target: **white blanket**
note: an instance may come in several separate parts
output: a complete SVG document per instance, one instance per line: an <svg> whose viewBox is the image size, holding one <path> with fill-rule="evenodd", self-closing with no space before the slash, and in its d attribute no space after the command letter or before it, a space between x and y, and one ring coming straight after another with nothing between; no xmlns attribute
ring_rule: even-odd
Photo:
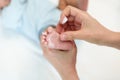
<svg viewBox="0 0 120 80"><path fill-rule="evenodd" d="M25 36L22 35L24 34L21 34L13 30L9 28L7 28L2 25L2 21L0 19L0 80L60 80L60 78L58 74L55 70L47 61L43 56L42 54L42 50L37 46L36 45L32 40L29 40L29 38ZM13 19L15 19L17 18L17 14L15 18L13 17L12 16L15 16L12 14L10 15L13 15L8 17L10 17ZM5 13L5 14L2 18L6 17L7 13ZM5 24L8 26L10 26L9 24ZM11 19L9 18L8 23ZM13 13L15 12L13 11L12 11ZM13 27L13 28L15 27L11 25ZM54 17L49 17L52 18ZM13 24L14 26L14 21ZM47 25L46 27L48 27ZM32 32L31 34L33 34ZM38 36L37 34L36 36ZM19 19L18 20L19 22Z"/></svg>

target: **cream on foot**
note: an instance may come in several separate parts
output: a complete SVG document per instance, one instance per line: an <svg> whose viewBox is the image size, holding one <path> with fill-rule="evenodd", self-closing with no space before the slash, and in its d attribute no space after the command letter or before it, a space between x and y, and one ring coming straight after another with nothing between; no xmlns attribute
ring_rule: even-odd
<svg viewBox="0 0 120 80"><path fill-rule="evenodd" d="M69 50L73 48L73 42L71 41L61 41L60 38L60 34L55 31L57 30L53 29L55 28L49 27L47 31L42 34L43 40L41 41L44 41L48 47L49 48L54 49L65 50Z"/></svg>

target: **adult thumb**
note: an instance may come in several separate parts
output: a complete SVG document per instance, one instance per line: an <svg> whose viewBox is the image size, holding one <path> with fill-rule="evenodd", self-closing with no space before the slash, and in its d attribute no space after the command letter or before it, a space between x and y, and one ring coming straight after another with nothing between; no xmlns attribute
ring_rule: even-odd
<svg viewBox="0 0 120 80"><path fill-rule="evenodd" d="M63 41L71 40L78 39L78 31L69 31L65 32L60 35L60 39Z"/></svg>

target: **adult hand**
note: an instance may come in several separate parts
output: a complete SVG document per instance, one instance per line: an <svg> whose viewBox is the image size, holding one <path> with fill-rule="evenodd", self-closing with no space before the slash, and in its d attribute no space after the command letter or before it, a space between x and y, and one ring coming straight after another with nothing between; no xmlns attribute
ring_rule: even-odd
<svg viewBox="0 0 120 80"><path fill-rule="evenodd" d="M61 50L57 49L59 50L55 49L50 49L48 45L49 44L45 44L48 43L45 38L46 38L43 34L41 37L41 42L42 40L41 44L41 48L42 46L43 53L46 59L54 66L61 76L62 78L62 80L78 80L78 76L76 70L76 56L77 52L76 47L74 42L72 42L73 46L74 47L70 50Z"/></svg>
<svg viewBox="0 0 120 80"><path fill-rule="evenodd" d="M95 19L92 17L86 12L70 6L68 6L68 7L64 9L62 13L60 18L60 22L57 27L57 30L60 34L61 32L61 40L65 41L68 40L72 40L76 39L83 40L94 43L99 44L103 44L110 45L110 44L113 40L114 39L117 37L116 33L109 30L102 25ZM63 23L65 19L66 16L67 18L68 19L66 23L64 25Z"/></svg>

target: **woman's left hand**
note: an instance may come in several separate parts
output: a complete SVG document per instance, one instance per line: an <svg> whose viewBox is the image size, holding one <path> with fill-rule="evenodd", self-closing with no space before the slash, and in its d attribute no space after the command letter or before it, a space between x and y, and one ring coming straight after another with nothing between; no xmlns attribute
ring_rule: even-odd
<svg viewBox="0 0 120 80"><path fill-rule="evenodd" d="M41 45L43 52L44 55L47 60L54 66L61 76L63 80L78 80L78 78L76 70L76 59L77 49L75 44L73 41L73 48L71 50L61 51L63 50L52 49L48 48L48 46L44 40L43 39L45 38L42 34L41 39Z"/></svg>

